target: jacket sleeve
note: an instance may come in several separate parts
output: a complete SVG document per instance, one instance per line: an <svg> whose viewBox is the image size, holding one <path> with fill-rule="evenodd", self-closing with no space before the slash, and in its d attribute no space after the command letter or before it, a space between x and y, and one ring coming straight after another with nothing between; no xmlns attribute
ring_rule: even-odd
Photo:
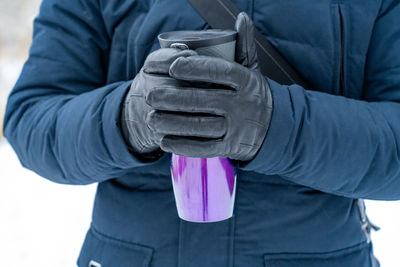
<svg viewBox="0 0 400 267"><path fill-rule="evenodd" d="M253 160L239 164L239 169L270 175L278 175L292 182L329 193L352 198L359 198L389 200L400 200L400 30L400 1L391 1L394 3L383 8L376 22L367 57L364 92L365 96L362 101L304 89L296 85L290 86L282 86L272 81L270 83L274 101L274 109L269 130L262 146Z"/></svg>
<svg viewBox="0 0 400 267"><path fill-rule="evenodd" d="M144 162L130 153L120 131L119 124L121 102L130 86L131 81L123 81L105 85L107 66L107 57L110 40L104 25L97 1L67 0L44 0L38 16L35 20L33 39L28 59L14 88L9 97L6 111L4 129L5 136L16 152L23 166L32 170L42 176L58 183L75 184L89 184L120 176L132 169L150 163Z"/></svg>

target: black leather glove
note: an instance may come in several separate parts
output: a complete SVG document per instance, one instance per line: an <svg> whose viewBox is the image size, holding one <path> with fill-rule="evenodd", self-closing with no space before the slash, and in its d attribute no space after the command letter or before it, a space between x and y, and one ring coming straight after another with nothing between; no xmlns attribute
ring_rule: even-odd
<svg viewBox="0 0 400 267"><path fill-rule="evenodd" d="M146 119L149 113L155 109L147 104L145 99L147 94L161 86L178 86L180 82L168 76L170 65L175 59L190 56L197 55L196 52L189 50L182 50L167 48L165 49L160 49L150 54L147 58L142 68L133 81L129 91L125 97L121 113L121 128L124 138L130 147L132 153L140 156L144 159L150 159L159 157L162 151L159 148L159 144L163 135L152 130L148 127Z"/></svg>
<svg viewBox="0 0 400 267"><path fill-rule="evenodd" d="M180 155L195 157L228 157L232 159L244 161L252 159L260 148L266 135L269 126L272 110L272 99L270 90L267 80L260 72L258 68L256 48L254 41L254 27L250 19L245 13L241 13L238 17L235 28L238 33L236 59L239 63L232 62L219 58L194 55L177 58L170 67L169 72L170 76L178 80L189 82L191 85L181 86L183 84L165 83L147 93L146 101L152 107L148 120L149 127L156 133L163 135L160 145L162 150Z"/></svg>

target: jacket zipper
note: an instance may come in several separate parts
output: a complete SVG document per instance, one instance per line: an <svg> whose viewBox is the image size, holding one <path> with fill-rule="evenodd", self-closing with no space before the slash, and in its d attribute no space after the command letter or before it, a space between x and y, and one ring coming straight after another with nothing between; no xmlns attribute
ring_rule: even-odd
<svg viewBox="0 0 400 267"><path fill-rule="evenodd" d="M344 48L345 50L344 43L344 27L343 16L342 11L340 5L338 7L339 16L340 32L340 84L339 93L340 95L344 95L345 91L344 84L344 55L345 53Z"/></svg>

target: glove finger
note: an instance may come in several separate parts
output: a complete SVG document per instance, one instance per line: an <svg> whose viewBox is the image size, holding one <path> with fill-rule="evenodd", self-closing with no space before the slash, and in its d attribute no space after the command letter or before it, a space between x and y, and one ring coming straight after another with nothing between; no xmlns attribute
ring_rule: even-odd
<svg viewBox="0 0 400 267"><path fill-rule="evenodd" d="M221 139L206 139L194 138L171 136L165 136L161 141L160 146L162 150L179 155L191 157L198 157L207 158L221 156L225 155L223 147L223 143Z"/></svg>
<svg viewBox="0 0 400 267"><path fill-rule="evenodd" d="M236 57L235 61L248 68L253 69L258 68L258 61L256 45L254 36L255 28L253 23L245 12L241 12L237 17L235 25L235 29L238 33L236 45L236 54L235 52Z"/></svg>
<svg viewBox="0 0 400 267"><path fill-rule="evenodd" d="M170 76L176 79L181 80L195 82L203 82L214 83L224 85L234 89L239 89L242 82L248 80L248 70L239 64L234 62L232 62L219 58L203 56L192 56L188 57L181 57L175 60L172 64L169 71Z"/></svg>
<svg viewBox="0 0 400 267"><path fill-rule="evenodd" d="M155 88L146 94L146 103L154 109L166 111L171 111L195 113L205 113L217 115L224 115L225 111L222 104L223 103L232 97L235 92L230 90L210 89L191 88L185 87L181 88L169 86L166 86L162 88Z"/></svg>
<svg viewBox="0 0 400 267"><path fill-rule="evenodd" d="M155 132L167 135L186 136L210 138L218 138L223 136L226 131L226 127L225 118L221 116L196 115L171 113L158 111L151 111L147 118L147 123L150 129L154 130Z"/></svg>
<svg viewBox="0 0 400 267"><path fill-rule="evenodd" d="M145 92L146 92L152 89L150 88L163 87L173 87L182 86L182 82L179 81L175 79L165 75L155 74L150 74L142 72L141 75L136 76L136 77L131 86L131 90L129 92L129 96L128 100L134 98L134 97L145 98L146 94ZM136 88L144 88L147 90L139 90Z"/></svg>
<svg viewBox="0 0 400 267"><path fill-rule="evenodd" d="M196 51L190 50L184 50L173 48L163 48L155 51L148 56L143 66L143 70L145 73L158 74L163 74L168 75L170 66L177 58L190 56L197 55Z"/></svg>

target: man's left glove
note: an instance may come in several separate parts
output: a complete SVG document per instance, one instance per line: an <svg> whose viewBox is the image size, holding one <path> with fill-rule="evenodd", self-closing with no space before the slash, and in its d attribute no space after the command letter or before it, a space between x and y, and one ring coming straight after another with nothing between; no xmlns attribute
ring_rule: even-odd
<svg viewBox="0 0 400 267"><path fill-rule="evenodd" d="M240 13L236 22L235 28L238 33L236 56L237 63L218 58L197 55L177 58L170 67L169 74L175 79L188 82L186 86L176 86L170 85L162 86L151 91L146 97L146 101L154 110L148 116L148 124L151 129L163 135L160 146L164 151L191 157L226 157L237 160L246 161L253 158L262 144L269 126L272 110L272 99L270 90L267 80L260 72L258 68L256 48L254 41L254 27L250 19L245 13Z"/></svg>

